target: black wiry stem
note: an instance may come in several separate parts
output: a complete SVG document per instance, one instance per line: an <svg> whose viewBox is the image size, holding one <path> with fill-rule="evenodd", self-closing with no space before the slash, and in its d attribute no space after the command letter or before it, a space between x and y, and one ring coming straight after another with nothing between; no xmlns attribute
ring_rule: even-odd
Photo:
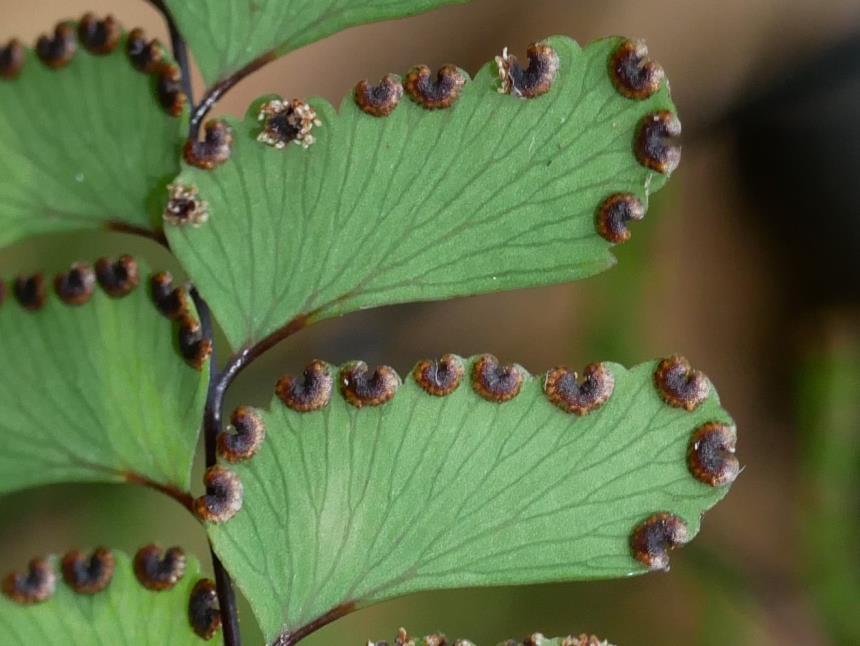
<svg viewBox="0 0 860 646"><path fill-rule="evenodd" d="M206 468L212 467L217 462L216 441L221 425L221 412L224 388L220 387L221 377L218 372L217 361L211 316L208 306L193 286L189 291L197 310L203 335L211 343L210 370L210 379L203 422ZM214 551L210 541L210 550L222 623L223 646L241 646L241 640L235 594L230 576ZM183 88L189 103L193 105L193 93L187 47L176 25L171 13L162 0L150 0L151 4L161 12L168 26L174 58L179 66L182 74ZM161 242L166 246L166 240L162 235Z"/></svg>
<svg viewBox="0 0 860 646"><path fill-rule="evenodd" d="M202 333L211 343L210 376L203 422L206 468L217 464L217 436L220 431L224 396L234 380L245 368L278 343L305 327L313 313L299 316L255 344L245 348L231 357L221 372L218 367L211 315L207 304L193 285L189 291L199 316ZM162 13L169 29L174 57L182 72L183 88L189 103L194 106L189 125L188 140L198 141L201 127L205 118L218 101L243 79L277 58L275 51L265 52L237 71L223 79L207 90L199 104L194 104L187 47L164 0L148 0L152 5ZM234 588L229 574L209 543L222 622L223 646L242 646ZM282 644L292 645L329 623L354 610L354 604L343 604L294 633L281 636ZM163 233L155 240L168 247ZM190 510L190 500L179 500Z"/></svg>
<svg viewBox="0 0 860 646"><path fill-rule="evenodd" d="M206 463L207 469L217 463L216 439L221 427L221 413L223 394L223 388L219 387L221 379L218 370L211 316L208 306L193 286L190 293L197 310L203 335L211 342L210 377L203 423ZM210 541L210 550L222 623L223 646L241 646L241 640L235 594L230 576L215 553ZM182 74L183 88L189 103L193 105L193 96L187 47L176 25L171 13L162 0L150 0L151 4L161 12L168 26L174 58L179 66Z"/></svg>
<svg viewBox="0 0 860 646"><path fill-rule="evenodd" d="M246 77L278 57L273 51L269 51L256 58L239 70L223 79L207 90L200 102L193 110L189 126L188 140L195 140L199 139L199 131L206 116L218 101L233 87Z"/></svg>
<svg viewBox="0 0 860 646"><path fill-rule="evenodd" d="M203 335L213 345L210 357L210 377L203 423L205 451L205 462L207 469L217 463L216 440L221 428L221 413L224 390L224 373L219 373L210 312L208 306L193 286L190 293L197 310ZM225 646L241 646L241 638L234 590L229 574L223 566L210 543L210 552L215 578L217 593L222 620L222 633Z"/></svg>
<svg viewBox="0 0 860 646"><path fill-rule="evenodd" d="M193 105L193 94L188 53L186 45L176 25L171 12L165 4L163 0L148 0L163 16L167 25L169 30L173 55L181 71L183 87L185 93L189 104Z"/></svg>
<svg viewBox="0 0 860 646"><path fill-rule="evenodd" d="M224 646L241 646L241 638L234 590L232 582L228 573L210 545L210 549L215 578L217 594L221 611Z"/></svg>

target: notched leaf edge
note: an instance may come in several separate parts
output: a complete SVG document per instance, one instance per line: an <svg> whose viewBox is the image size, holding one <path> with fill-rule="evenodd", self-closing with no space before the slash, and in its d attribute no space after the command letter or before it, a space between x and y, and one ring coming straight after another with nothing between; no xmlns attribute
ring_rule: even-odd
<svg viewBox="0 0 860 646"><path fill-rule="evenodd" d="M353 103L366 114L379 118L389 116L400 104L404 90L416 104L430 111L454 107L464 87L473 82L467 73L455 65L450 64L440 67L434 79L430 68L425 65L412 66L402 83L398 74L386 74L376 86L363 79L341 102L339 111L323 99L315 98L306 103L300 99L286 100L275 95L262 96L250 104L245 122L254 122L258 141L282 150L291 141L306 149L314 144L311 128L323 126L322 114L329 119L336 118ZM551 45L552 41L562 40L575 45L579 54L584 55L589 47L610 41L618 41L607 62L607 81L613 84L621 97L643 101L665 89L668 96L669 86L660 66L647 57L648 50L642 42L619 38L595 41L583 50L574 40L564 36L553 36L531 44L527 50L529 65L525 68L506 50L492 62L484 65L475 81L498 74L499 79L491 84L501 94L509 94L522 99L534 99L550 92L557 75L563 73L557 55ZM641 165L668 176L680 161L680 148L673 139L680 134L680 124L673 109L650 113L641 121L632 138L631 149ZM646 209L634 196L610 194L596 209L596 232L610 243L619 244L630 239L625 224L631 220L642 220ZM221 154L216 164L206 164L186 153L186 164L209 170L229 160L229 147L232 135L225 145L221 134L231 130L226 121L214 121L207 125L207 137L221 144ZM613 201L628 201L626 208L607 213Z"/></svg>
<svg viewBox="0 0 860 646"><path fill-rule="evenodd" d="M130 255L123 255L116 259L105 257L99 259L93 265L80 261L71 264L69 270L56 274L52 282L56 296L64 305L76 308L84 306L90 301L97 284L111 300L124 298L137 288L139 281L138 263ZM200 324L184 286L174 287L170 274L166 272L153 272L149 279L150 298L155 309L164 317L174 322L174 331L177 351L188 365L199 371L205 366L212 350L211 341L203 337ZM17 305L25 311L36 314L42 309L50 296L43 273L38 272L27 276L19 275L12 281L10 291ZM5 304L7 290L5 281L0 280L0 307Z"/></svg>

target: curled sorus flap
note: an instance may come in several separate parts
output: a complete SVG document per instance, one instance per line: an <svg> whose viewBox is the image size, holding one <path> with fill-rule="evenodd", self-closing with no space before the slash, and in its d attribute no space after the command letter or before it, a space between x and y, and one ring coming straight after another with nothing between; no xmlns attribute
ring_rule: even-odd
<svg viewBox="0 0 860 646"><path fill-rule="evenodd" d="M681 151L674 140L680 126L662 73L641 78L633 72L641 65L652 65L642 46L620 38L602 40L583 48L567 37L553 37L534 43L520 61L506 50L471 78L454 64L433 70L421 65L376 79L364 79L345 97L337 111L326 101L267 96L252 104L245 121L215 122L180 174L164 194L166 230L171 246L212 308L234 349L257 341L282 328L383 304L445 298L575 280L605 270L615 262L610 247L627 240L645 214L649 195L660 188L677 163Z"/></svg>
<svg viewBox="0 0 860 646"><path fill-rule="evenodd" d="M708 379L678 356L629 368L606 362L575 369L559 366L534 377L522 367L485 354L468 359L449 355L421 362L402 378L390 367L351 362L338 367L314 360L305 371L279 379L269 410L239 407L221 439L220 490L201 499L212 516L204 515L214 547L251 604L268 640L288 645L292 635L358 607L397 595L428 589L615 577L668 569L670 552L696 536L702 514L724 496L739 470L734 451L734 426ZM697 402L679 406L665 398L668 391L684 391L687 381L696 385ZM681 366L667 385L665 367Z"/></svg>

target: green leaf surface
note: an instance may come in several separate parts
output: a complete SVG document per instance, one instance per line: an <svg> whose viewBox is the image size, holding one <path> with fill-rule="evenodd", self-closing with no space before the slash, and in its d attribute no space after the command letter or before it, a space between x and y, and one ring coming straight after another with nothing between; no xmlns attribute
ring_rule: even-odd
<svg viewBox="0 0 860 646"><path fill-rule="evenodd" d="M234 348L258 340L306 313L317 320L368 307L411 301L439 299L568 281L596 274L615 263L608 243L594 229L598 205L615 192L633 193L644 203L666 178L640 165L633 152L636 129L645 116L659 110L674 111L666 82L649 100L635 101L622 97L610 81L608 59L622 39L606 39L583 49L566 37L548 39L560 58L559 74L549 94L530 100L499 94L496 64L487 65L465 88L453 108L430 112L405 97L390 116L378 119L359 110L351 96L343 100L338 114L324 100L311 101L322 122L308 151L292 145L282 151L255 141L260 128L255 109L234 128L235 140L231 161L210 172L186 166L176 183L197 188L209 207L209 221L200 227L170 226L166 231L172 247L213 310Z"/></svg>
<svg viewBox="0 0 860 646"><path fill-rule="evenodd" d="M49 559L57 576L56 590L49 600L33 605L21 605L10 600L4 595L0 595L0 632L4 646L108 646L169 646L201 645L206 643L192 631L188 617L188 603L191 589L199 579L199 563L194 558L188 558L184 577L171 590L154 592L146 589L136 580L130 558L125 554L114 552L116 562L114 575L107 588L94 595L77 594L63 581L57 557Z"/></svg>
<svg viewBox="0 0 860 646"><path fill-rule="evenodd" d="M184 119L171 117L162 109L156 97L154 78L134 70L125 52L126 38L124 34L114 52L102 57L90 53L79 44L71 62L63 69L51 70L40 61L32 50L24 50L25 62L17 79L0 79L0 215L0 246L31 235L121 225L152 231L161 229L161 196L168 181L179 171L179 150Z"/></svg>
<svg viewBox="0 0 860 646"><path fill-rule="evenodd" d="M266 438L253 459L230 466L245 487L242 510L224 524L208 526L215 550L251 604L267 639L302 627L322 616L421 590L619 577L648 571L633 557L629 540L635 527L656 512L670 512L686 523L691 538L698 532L701 514L724 496L728 488L707 486L692 476L685 459L693 431L706 422L731 423L714 390L693 413L665 404L654 387L655 361L627 370L616 364L603 364L615 378L614 392L602 407L582 417L565 412L546 398L543 376L525 376L519 395L502 405L480 398L468 381L474 359L467 362L464 380L454 392L441 398L427 394L410 375L387 404L357 409L336 392L325 409L299 414L274 398L269 411L260 411ZM328 368L337 383L337 368Z"/></svg>
<svg viewBox="0 0 860 646"><path fill-rule="evenodd" d="M264 54L272 59L334 33L355 25L420 14L444 5L462 3L468 0L208 0L204 1L165 0L181 32L188 42L208 86L238 70Z"/></svg>
<svg viewBox="0 0 860 646"><path fill-rule="evenodd" d="M0 434L4 446L0 454L0 492L55 482L84 481L121 481L135 475L183 491L189 490L191 468L208 382L208 370L197 371L185 363L177 350L175 325L158 313L143 284L119 300L109 297L97 286L89 303L75 307L67 305L51 293L40 311L27 311L9 296L0 308L0 356L4 366L0 373ZM140 265L141 283L149 276L146 267Z"/></svg>

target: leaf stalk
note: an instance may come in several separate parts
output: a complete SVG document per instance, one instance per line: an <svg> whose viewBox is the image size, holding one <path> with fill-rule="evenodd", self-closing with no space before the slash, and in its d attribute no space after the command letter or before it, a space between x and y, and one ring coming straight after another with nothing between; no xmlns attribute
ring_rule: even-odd
<svg viewBox="0 0 860 646"><path fill-rule="evenodd" d="M206 463L207 468L217 463L216 440L221 424L221 411L224 392L226 388L223 377L219 374L211 316L208 306L193 286L190 293L198 313L203 334L211 343L212 351L210 359L210 377L203 423ZM210 542L210 550L222 623L222 633L224 646L241 646L241 638L234 590L230 576L215 553ZM190 104L194 104L187 47L170 11L162 0L148 0L162 14L168 26L173 54L182 73L183 89ZM188 509L193 510L190 501L180 500ZM158 241L166 245L166 239Z"/></svg>

